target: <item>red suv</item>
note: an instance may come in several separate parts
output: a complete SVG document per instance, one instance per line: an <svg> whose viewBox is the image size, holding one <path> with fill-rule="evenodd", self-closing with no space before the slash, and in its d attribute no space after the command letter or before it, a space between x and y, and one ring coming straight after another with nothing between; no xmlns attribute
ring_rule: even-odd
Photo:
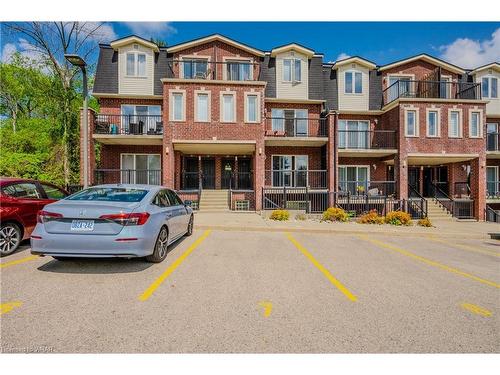
<svg viewBox="0 0 500 375"><path fill-rule="evenodd" d="M26 179L0 177L0 256L11 254L17 249L22 240L29 238L36 224L36 220L37 212L42 209L45 205L68 196L68 192L49 183Z"/></svg>

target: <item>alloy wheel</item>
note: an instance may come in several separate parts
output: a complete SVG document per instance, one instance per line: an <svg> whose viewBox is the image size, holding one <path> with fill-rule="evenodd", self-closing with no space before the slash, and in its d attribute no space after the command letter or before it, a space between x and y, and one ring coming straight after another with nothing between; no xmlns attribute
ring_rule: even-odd
<svg viewBox="0 0 500 375"><path fill-rule="evenodd" d="M157 242L158 250L158 254L161 259L165 256L167 249L168 241L168 237L167 230L163 227L158 238L158 244Z"/></svg>
<svg viewBox="0 0 500 375"><path fill-rule="evenodd" d="M16 250L20 242L20 232L15 226L11 224L7 224L0 229L0 252L3 256L11 253Z"/></svg>

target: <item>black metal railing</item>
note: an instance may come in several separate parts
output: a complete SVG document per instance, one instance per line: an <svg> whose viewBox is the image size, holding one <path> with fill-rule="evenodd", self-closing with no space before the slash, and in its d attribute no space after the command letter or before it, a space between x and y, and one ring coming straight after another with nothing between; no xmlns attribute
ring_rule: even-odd
<svg viewBox="0 0 500 375"><path fill-rule="evenodd" d="M327 188L327 170L265 170L265 178L264 185L271 187L306 187L318 189L322 189Z"/></svg>
<svg viewBox="0 0 500 375"><path fill-rule="evenodd" d="M486 184L486 190L487 198L490 199L500 199L500 181L488 181L487 179Z"/></svg>
<svg viewBox="0 0 500 375"><path fill-rule="evenodd" d="M189 172L183 171L181 174L181 181L182 181L181 185L183 190L188 190L197 189L199 188L200 180L200 173L196 171L197 172Z"/></svg>
<svg viewBox="0 0 500 375"><path fill-rule="evenodd" d="M189 58L191 59L173 60L169 63L169 75L173 78L211 80L249 81L255 81L259 79L260 69L260 64L249 61L210 61L200 58Z"/></svg>
<svg viewBox="0 0 500 375"><path fill-rule="evenodd" d="M264 187L262 190L262 202L264 210L282 209L297 210L302 210L308 213L319 213L325 211L329 205L329 195L327 191L315 191L305 187L288 187Z"/></svg>
<svg viewBox="0 0 500 375"><path fill-rule="evenodd" d="M94 122L94 133L97 134L124 135L163 135L163 124L162 115L122 115L100 114L96 114Z"/></svg>
<svg viewBox="0 0 500 375"><path fill-rule="evenodd" d="M500 223L500 210L495 210L491 208L491 207L487 205L485 211L485 220L489 222Z"/></svg>
<svg viewBox="0 0 500 375"><path fill-rule="evenodd" d="M383 104L386 105L399 98L428 98L451 99L481 99L481 83L459 82L433 81L427 80L407 80L403 79L395 82L383 90Z"/></svg>
<svg viewBox="0 0 500 375"><path fill-rule="evenodd" d="M161 185L162 181L161 170L155 170L151 169L143 170L121 169L96 169L94 182L95 184L118 183L143 184L156 185Z"/></svg>
<svg viewBox="0 0 500 375"><path fill-rule="evenodd" d="M352 195L385 196L389 196L387 197L395 196L396 192L396 186L395 181L340 181L338 188L340 192L348 193Z"/></svg>
<svg viewBox="0 0 500 375"><path fill-rule="evenodd" d="M385 216L388 212L393 211L403 210L404 207L403 200L392 198L394 197L371 195L363 195L351 194L349 191L345 192L341 191L332 193L334 206L339 207L352 214L353 215L358 216L373 210L376 210L379 215Z"/></svg>
<svg viewBox="0 0 500 375"><path fill-rule="evenodd" d="M405 203L405 212L409 213L413 219L421 219L427 217L428 213L428 203L426 199L421 195L415 187L409 184L408 187L408 199Z"/></svg>
<svg viewBox="0 0 500 375"><path fill-rule="evenodd" d="M434 199L452 215L454 215L454 200L446 193L444 191L437 183L432 183L431 186L431 194Z"/></svg>
<svg viewBox="0 0 500 375"><path fill-rule="evenodd" d="M265 135L275 137L328 137L327 126L327 118L296 118L274 117L267 117L265 124Z"/></svg>
<svg viewBox="0 0 500 375"><path fill-rule="evenodd" d="M436 183L431 183L432 191L432 195L435 201L443 207L453 216L460 219L465 219L474 218L474 200L471 198L457 198L453 199L443 190L442 185L440 186Z"/></svg>
<svg viewBox="0 0 500 375"><path fill-rule="evenodd" d="M338 140L337 144L339 149L396 149L396 131L392 130L377 130L371 131L360 130L356 131L352 130L338 130Z"/></svg>
<svg viewBox="0 0 500 375"><path fill-rule="evenodd" d="M500 133L487 133L487 151L500 151Z"/></svg>
<svg viewBox="0 0 500 375"><path fill-rule="evenodd" d="M453 196L457 198L466 198L470 197L471 193L471 190L469 185L468 182L455 182L454 185L454 189Z"/></svg>

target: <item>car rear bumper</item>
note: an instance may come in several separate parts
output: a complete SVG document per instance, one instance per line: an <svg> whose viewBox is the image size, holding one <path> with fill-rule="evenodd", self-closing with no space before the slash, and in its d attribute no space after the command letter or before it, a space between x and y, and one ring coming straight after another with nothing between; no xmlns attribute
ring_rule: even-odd
<svg viewBox="0 0 500 375"><path fill-rule="evenodd" d="M95 258L108 257L143 257L149 255L153 252L154 245L156 238L156 234L146 233L139 227L126 227L117 235L68 234L56 234L48 233L44 230L43 225L37 225L31 236L31 253L44 256L81 257L91 257Z"/></svg>

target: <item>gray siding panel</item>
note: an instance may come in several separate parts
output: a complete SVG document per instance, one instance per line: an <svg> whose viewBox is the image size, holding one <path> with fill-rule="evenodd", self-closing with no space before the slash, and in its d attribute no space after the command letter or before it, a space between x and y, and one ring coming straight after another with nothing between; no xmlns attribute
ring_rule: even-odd
<svg viewBox="0 0 500 375"><path fill-rule="evenodd" d="M163 78L168 78L168 67L167 52L163 50L160 50L159 53L155 53L154 76L154 95L162 95L163 91L163 86L161 80Z"/></svg>
<svg viewBox="0 0 500 375"><path fill-rule="evenodd" d="M375 70L371 70L369 74L369 110L377 110L381 109L383 103L382 80L382 75Z"/></svg>
<svg viewBox="0 0 500 375"><path fill-rule="evenodd" d="M338 95L337 72L331 69L331 66L324 66L323 69L323 89L324 100L326 100L325 106L327 111L332 110L338 110Z"/></svg>
<svg viewBox="0 0 500 375"><path fill-rule="evenodd" d="M99 93L107 93L118 94L118 53L108 47L100 46L99 56L96 71L93 91Z"/></svg>
<svg viewBox="0 0 500 375"><path fill-rule="evenodd" d="M323 77L323 70L322 57L318 56L310 59L309 64L309 99L322 100L323 98L323 94L324 90L323 85L324 82Z"/></svg>
<svg viewBox="0 0 500 375"><path fill-rule="evenodd" d="M259 78L259 80L268 82L267 83L265 91L265 96L271 98L276 98L276 65L275 58L269 57L271 56L266 55L261 63L261 68Z"/></svg>

